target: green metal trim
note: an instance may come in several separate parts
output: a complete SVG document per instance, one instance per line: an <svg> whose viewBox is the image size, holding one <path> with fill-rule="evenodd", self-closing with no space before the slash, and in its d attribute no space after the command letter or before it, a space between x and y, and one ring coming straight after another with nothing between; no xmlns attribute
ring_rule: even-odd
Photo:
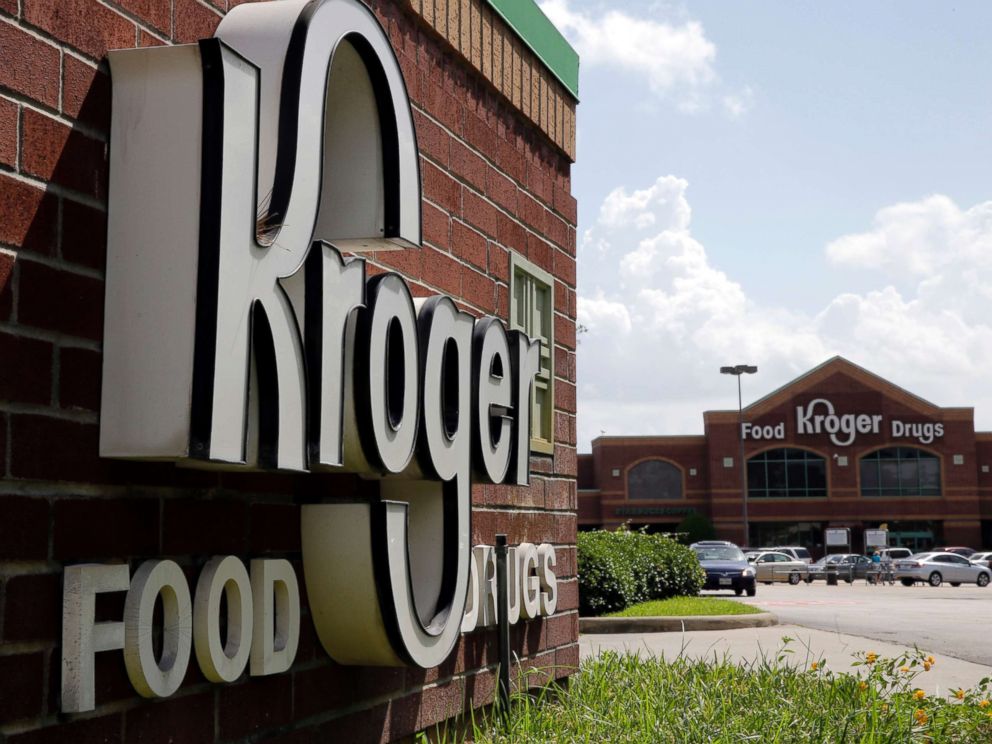
<svg viewBox="0 0 992 744"><path fill-rule="evenodd" d="M560 32L541 10L534 0L487 0L488 4L514 31L520 38L574 97L578 100L578 84L579 56Z"/></svg>

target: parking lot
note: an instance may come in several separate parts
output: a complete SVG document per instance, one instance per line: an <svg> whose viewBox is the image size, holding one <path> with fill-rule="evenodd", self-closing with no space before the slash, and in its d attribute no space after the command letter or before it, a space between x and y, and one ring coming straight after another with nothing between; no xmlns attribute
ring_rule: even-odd
<svg viewBox="0 0 992 744"><path fill-rule="evenodd" d="M822 582L792 586L784 584L767 585L759 584L755 598L737 598L731 593L707 592L707 596L725 596L771 611L779 617L781 623L869 638L901 646L917 645L929 651L992 667L992 639L989 634L989 618L992 613L992 588L979 588L973 585L931 587L924 585L905 587L900 584L873 586L861 580L849 585L842 581L836 586L829 586Z"/></svg>

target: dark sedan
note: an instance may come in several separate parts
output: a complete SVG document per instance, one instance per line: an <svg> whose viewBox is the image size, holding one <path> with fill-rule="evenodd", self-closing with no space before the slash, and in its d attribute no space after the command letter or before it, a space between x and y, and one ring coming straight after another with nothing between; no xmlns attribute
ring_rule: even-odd
<svg viewBox="0 0 992 744"><path fill-rule="evenodd" d="M755 596L755 570L747 561L739 548L732 543L724 541L703 541L690 545L706 574L705 590L732 590L739 596L746 592L747 596Z"/></svg>

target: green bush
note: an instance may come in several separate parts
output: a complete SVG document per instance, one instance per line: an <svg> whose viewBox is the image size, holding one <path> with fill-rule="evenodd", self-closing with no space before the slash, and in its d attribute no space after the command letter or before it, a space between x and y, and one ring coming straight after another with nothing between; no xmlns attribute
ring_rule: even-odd
<svg viewBox="0 0 992 744"><path fill-rule="evenodd" d="M581 615L592 616L618 611L636 603L678 596L696 595L705 582L705 575L694 554L690 549L667 537L622 529L614 532L606 531L580 532L578 536L578 567Z"/></svg>

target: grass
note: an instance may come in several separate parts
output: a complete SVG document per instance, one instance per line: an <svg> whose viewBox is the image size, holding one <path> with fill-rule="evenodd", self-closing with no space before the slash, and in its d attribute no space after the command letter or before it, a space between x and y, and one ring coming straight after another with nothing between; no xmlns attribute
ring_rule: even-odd
<svg viewBox="0 0 992 744"><path fill-rule="evenodd" d="M421 734L421 741L440 742L474 741L483 744L522 744L552 742L622 742L632 744L782 744L817 743L899 744L917 742L931 744L973 744L992 741L992 709L989 677L972 690L951 691L946 696L927 696L914 681L938 662L918 652L887 660L870 653L857 655L846 671L835 672L808 651L794 653L786 639L780 653L742 666L717 657L703 660L680 656L671 660L608 653L584 663L568 685L547 687L537 693L515 693L507 716L494 712L468 714L462 728L436 729Z"/></svg>
<svg viewBox="0 0 992 744"><path fill-rule="evenodd" d="M761 610L750 605L726 599L696 596L698 597L674 597L663 600L657 600L645 602L628 607L623 610L606 615L606 617L682 616L706 616L752 614L761 612Z"/></svg>

